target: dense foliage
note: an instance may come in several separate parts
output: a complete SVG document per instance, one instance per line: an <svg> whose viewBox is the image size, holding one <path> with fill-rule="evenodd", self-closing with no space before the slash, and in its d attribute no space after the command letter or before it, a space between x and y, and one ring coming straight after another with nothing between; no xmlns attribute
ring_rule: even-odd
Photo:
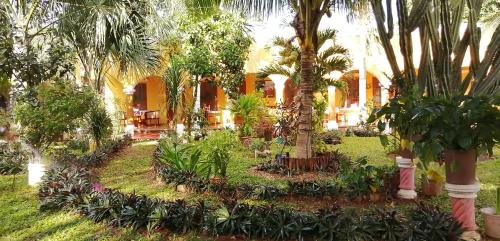
<svg viewBox="0 0 500 241"><path fill-rule="evenodd" d="M113 127L111 118L107 112L105 107L101 100L96 99L86 115L86 118L88 127L88 131L93 140L94 140L98 149L101 146L102 142L111 136Z"/></svg>
<svg viewBox="0 0 500 241"><path fill-rule="evenodd" d="M159 145L154 155L156 160L154 164L158 170L162 167L167 167L171 170L163 173L168 176L172 171L178 172L180 176L200 176L205 178L214 177L226 178L227 174L227 167L230 160L233 149L238 147L239 142L235 133L229 130L212 131L202 142L200 146L196 146L189 144L184 144L180 143L181 140L175 137L170 137L160 140ZM185 178L180 179L185 180Z"/></svg>
<svg viewBox="0 0 500 241"><path fill-rule="evenodd" d="M130 143L130 138L126 136L123 138L107 142L94 152L80 157L76 157L72 156L64 157L54 160L54 164L43 177L39 190L39 198L41 202L41 210L53 210L65 207L77 207L83 203L85 198L91 193L93 185L91 182L90 169L95 168L100 166L114 154Z"/></svg>
<svg viewBox="0 0 500 241"><path fill-rule="evenodd" d="M254 126L257 121L259 116L262 116L262 113L266 111L265 108L265 104L260 94L248 94L239 96L237 100L232 103L231 110L233 114L235 114L236 118L241 118L241 123L237 125L241 136L251 136L253 132Z"/></svg>
<svg viewBox="0 0 500 241"><path fill-rule="evenodd" d="M353 162L346 156L338 152L331 153L332 159L332 164L328 165L324 172L337 172L337 178L332 182L315 181L299 182L289 182L286 188L280 188L270 185L255 185L251 184L233 185L223 182L215 182L184 166L191 163L189 155L185 156L181 159L169 162L164 162L165 155L162 155L164 146L160 145L157 149L153 163L154 168L156 172L166 184L180 185L184 185L192 191L199 192L209 191L217 194L224 198L233 198L240 199L244 198L267 199L282 197L286 195L299 196L328 196L341 199L345 197L350 200L366 200L371 193L376 193L387 199L392 199L397 190L397 186L393 186L393 181L394 175L400 175L391 167L379 167L367 165L366 159L360 159ZM291 175L295 174L276 162L269 162L257 166L257 170L286 175ZM173 149L166 151L168 152L173 151ZM181 161L183 164L176 164Z"/></svg>
<svg viewBox="0 0 500 241"><path fill-rule="evenodd" d="M97 222L105 221L113 226L124 227L131 227L137 230L160 231L167 229L174 232L183 233L190 231L207 231L213 235L243 235L249 238L264 239L287 240L292 239L303 240L312 238L326 240L426 240L431 237L435 240L456 240L461 233L460 224L449 215L434 207L422 205L410 212L409 218L405 218L403 214L396 210L385 210L379 209L374 212L358 211L351 209L343 209L336 207L319 210L313 213L271 206L253 206L246 204L238 203L219 205L201 202L197 204L189 204L182 200L172 201L166 201L133 194L124 194L114 190L107 189L91 192L76 208L80 213ZM63 200L60 207L71 207L72 203L67 203Z"/></svg>
<svg viewBox="0 0 500 241"><path fill-rule="evenodd" d="M43 210L57 210L63 208L72 209L96 222L105 222L116 227L130 227L136 230L185 233L191 231L207 232L213 235L242 235L248 238L286 240L292 239L303 240L316 239L331 240L427 240L432 236L432 240L457 240L461 232L459 223L450 215L442 212L436 207L421 205L409 212L408 217L397 210L389 209L362 210L358 209L343 209L336 206L314 212L306 212L287 208L263 205L251 205L235 202L232 197L237 197L238 193L246 193L247 197L256 197L270 199L286 194L281 190L273 187L242 185L234 186L213 185L212 189L217 188L226 195L233 194L224 204L204 203L190 204L182 200L169 201L133 194L125 194L112 189L107 189L98 183L91 184L91 178L86 169L74 165L62 169L56 168L51 170L45 178L40 189L40 196ZM335 185L324 183L303 183L289 184L289 192L303 193L307 195L316 195L320 193L327 195L338 195L338 190ZM96 168L101 162L89 163L89 168ZM121 141L108 150L117 150Z"/></svg>
<svg viewBox="0 0 500 241"><path fill-rule="evenodd" d="M0 142L0 175L14 175L19 173L23 171L28 160L29 156L22 148L19 142L4 143Z"/></svg>
<svg viewBox="0 0 500 241"><path fill-rule="evenodd" d="M500 123L500 111L494 106L500 103L498 97L493 97L477 96L473 97L465 96L459 96L449 99L436 97L426 99L415 118L423 122L428 123L428 127L424 133L422 139L417 143L416 147L418 151L424 159L436 159L439 154L445 149L464 150L469 150L481 148L486 149L491 155L493 147L500 141L500 131L498 123Z"/></svg>
<svg viewBox="0 0 500 241"><path fill-rule="evenodd" d="M186 69L193 75L193 81L192 86L196 86L202 78L212 81L224 89L225 93L233 100L237 99L239 93L239 89L245 78L244 65L247 58L252 40L250 36L248 27L244 19L225 13L216 13L211 16L200 20L189 16L180 19L180 26L179 28L185 54Z"/></svg>
<svg viewBox="0 0 500 241"><path fill-rule="evenodd" d="M21 126L20 131L29 143L35 147L41 149L45 148L62 136L63 133L73 131L78 127L79 121L82 121L89 109L89 104L95 100L93 92L87 89L78 87L74 84L67 82L44 82L34 89L36 94L36 99L31 99L27 95L25 100L18 103L15 108L15 117Z"/></svg>

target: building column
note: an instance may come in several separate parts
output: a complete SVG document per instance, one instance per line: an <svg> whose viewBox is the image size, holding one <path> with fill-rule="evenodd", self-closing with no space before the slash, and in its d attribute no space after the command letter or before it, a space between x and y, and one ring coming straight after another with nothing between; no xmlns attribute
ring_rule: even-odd
<svg viewBox="0 0 500 241"><path fill-rule="evenodd" d="M133 109L133 94L135 93L135 89L134 86L129 85L124 88L123 91L125 94L127 99L126 106L127 109L125 117L126 118L125 122L125 134L132 136L130 137L134 137L135 125L134 127L133 118L134 114Z"/></svg>
<svg viewBox="0 0 500 241"><path fill-rule="evenodd" d="M197 90L195 104L195 111L197 111L197 110L201 109L201 84L199 81L197 84Z"/></svg>
<svg viewBox="0 0 500 241"><path fill-rule="evenodd" d="M411 159L400 157L402 156L397 156L396 159L397 164L400 169L400 183L399 187L400 189L397 194L399 198L406 199L414 199L418 196L415 190L415 170L416 168Z"/></svg>
<svg viewBox="0 0 500 241"><path fill-rule="evenodd" d="M285 83L288 78L287 76L281 75L273 74L268 76L273 82L275 86L276 96L276 106L279 106L284 103L284 93Z"/></svg>
<svg viewBox="0 0 500 241"><path fill-rule="evenodd" d="M381 104L382 106L386 104L388 102L389 98L389 94L388 89L382 86L381 89Z"/></svg>
<svg viewBox="0 0 500 241"><path fill-rule="evenodd" d="M458 221L461 225L464 232L461 237L462 240L470 241L475 240L480 240L481 238L480 234L477 232L478 228L476 224L475 217L475 199L480 189L480 182L475 183L470 185L458 185L447 183L445 184L445 188L451 198L452 206L452 214Z"/></svg>
<svg viewBox="0 0 500 241"><path fill-rule="evenodd" d="M328 86L328 105L327 109L328 113L328 118L327 129L332 130L338 129L338 124L336 120L336 87L334 86Z"/></svg>

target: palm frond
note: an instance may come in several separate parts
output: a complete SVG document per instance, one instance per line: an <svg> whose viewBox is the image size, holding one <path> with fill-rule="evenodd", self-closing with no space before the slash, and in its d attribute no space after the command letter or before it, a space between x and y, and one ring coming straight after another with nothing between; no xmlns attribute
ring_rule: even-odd
<svg viewBox="0 0 500 241"><path fill-rule="evenodd" d="M263 18L267 18L274 14L278 14L283 12L287 10L290 6L290 0L222 0L222 4L224 8L230 9L236 11L240 11L244 14L249 16Z"/></svg>
<svg viewBox="0 0 500 241"><path fill-rule="evenodd" d="M329 59L330 58L337 56L344 56L348 55L348 49L342 46L338 45L333 45L318 53L317 57L318 61L325 61Z"/></svg>
<svg viewBox="0 0 500 241"><path fill-rule="evenodd" d="M272 64L274 65L270 65L260 70L257 76L260 78L264 78L268 76L273 74L282 75L286 76L290 78L294 78L295 75L299 75L298 74L293 68L287 68L284 66L276 64Z"/></svg>
<svg viewBox="0 0 500 241"><path fill-rule="evenodd" d="M336 41L336 35L338 31L334 29L330 29L330 28L318 32L318 46L322 46L324 45L326 41L331 40L334 42Z"/></svg>

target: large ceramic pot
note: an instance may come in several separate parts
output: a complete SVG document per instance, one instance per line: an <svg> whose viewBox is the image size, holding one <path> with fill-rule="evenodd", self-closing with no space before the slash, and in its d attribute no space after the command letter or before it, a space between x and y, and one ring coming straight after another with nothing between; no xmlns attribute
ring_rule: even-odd
<svg viewBox="0 0 500 241"><path fill-rule="evenodd" d="M485 224L485 231L487 236L500 240L500 215L497 215L494 208L484 208L480 210L483 215Z"/></svg>
<svg viewBox="0 0 500 241"><path fill-rule="evenodd" d="M476 165L477 153L476 149L464 151L460 150L454 150L448 149L444 151L443 155L445 163L446 173L446 179L447 183L459 185L467 185L474 184L476 180L475 174L476 172Z"/></svg>
<svg viewBox="0 0 500 241"><path fill-rule="evenodd" d="M443 183L439 182L437 182L434 180L426 180L422 181L422 187L421 185L422 191L422 193L427 196L437 196L442 192L443 188Z"/></svg>

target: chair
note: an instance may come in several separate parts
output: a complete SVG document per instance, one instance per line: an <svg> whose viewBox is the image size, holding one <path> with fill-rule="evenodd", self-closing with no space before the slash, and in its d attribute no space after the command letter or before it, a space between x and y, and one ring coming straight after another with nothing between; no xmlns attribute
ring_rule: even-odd
<svg viewBox="0 0 500 241"><path fill-rule="evenodd" d="M120 126L123 127L127 126L126 125L126 113L123 111L119 111L118 115L119 115Z"/></svg>
<svg viewBox="0 0 500 241"><path fill-rule="evenodd" d="M158 110L154 110L156 111L149 111L145 112L145 122L146 126L152 126L150 125L158 126L160 123L160 111Z"/></svg>

